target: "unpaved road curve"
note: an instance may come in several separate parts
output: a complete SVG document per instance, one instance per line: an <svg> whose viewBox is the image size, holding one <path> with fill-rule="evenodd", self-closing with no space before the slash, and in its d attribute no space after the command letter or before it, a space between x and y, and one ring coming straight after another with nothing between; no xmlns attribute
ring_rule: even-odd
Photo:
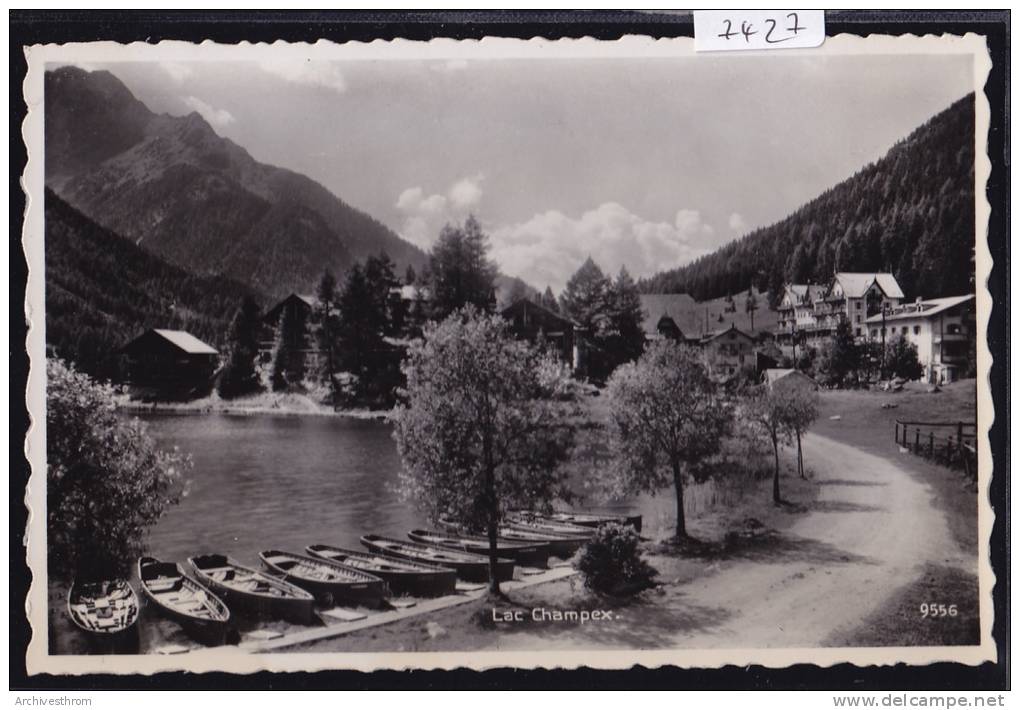
<svg viewBox="0 0 1020 710"><path fill-rule="evenodd" d="M961 556L942 512L933 505L929 489L891 461L817 435L809 435L804 441L806 461L827 461L817 479L821 488L817 502L796 523L778 536L776 545L728 564L718 572L686 584L667 587L662 605L691 621L657 634L657 647L717 648L818 647L834 634L851 631L882 606L899 588L915 580L926 563L966 566L974 564ZM549 640L524 633L501 639L500 648L566 648L592 645L593 638L565 634Z"/></svg>

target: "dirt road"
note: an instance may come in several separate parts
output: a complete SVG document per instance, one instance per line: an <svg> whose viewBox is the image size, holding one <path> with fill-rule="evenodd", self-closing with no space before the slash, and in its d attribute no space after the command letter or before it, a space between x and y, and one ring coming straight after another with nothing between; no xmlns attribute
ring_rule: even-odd
<svg viewBox="0 0 1020 710"><path fill-rule="evenodd" d="M573 648L605 644L649 647L712 648L741 647L818 647L828 639L854 630L904 586L916 580L926 564L971 568L975 560L965 558L952 538L945 517L931 501L928 486L910 476L897 463L814 434L805 439L805 457L815 468L821 489L818 498L794 525L775 537L774 544L759 546L715 572L687 584L669 585L655 605L657 622L615 633L603 626L604 633L512 634L499 639L498 648ZM633 626L623 617L622 626Z"/></svg>

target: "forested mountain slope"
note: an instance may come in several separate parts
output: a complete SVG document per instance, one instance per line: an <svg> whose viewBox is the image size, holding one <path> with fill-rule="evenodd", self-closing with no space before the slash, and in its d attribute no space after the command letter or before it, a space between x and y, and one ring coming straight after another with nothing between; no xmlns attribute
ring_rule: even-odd
<svg viewBox="0 0 1020 710"><path fill-rule="evenodd" d="M261 303L264 299L239 283L221 276L195 276L165 261L93 222L48 190L45 199L45 225L46 339L48 351L76 363L81 370L106 379L116 373L116 350L146 329L154 327L186 330L216 347L223 346L229 330L229 324L244 295L251 294Z"/></svg>
<svg viewBox="0 0 1020 710"><path fill-rule="evenodd" d="M965 294L973 291L973 249L975 237L974 186L974 95L970 94L938 114L890 149L887 155L811 201L780 222L753 232L690 264L643 280L638 285L645 293L688 293L700 302L745 290L751 285L775 293L784 281L826 283L835 271L891 271L909 298Z"/></svg>

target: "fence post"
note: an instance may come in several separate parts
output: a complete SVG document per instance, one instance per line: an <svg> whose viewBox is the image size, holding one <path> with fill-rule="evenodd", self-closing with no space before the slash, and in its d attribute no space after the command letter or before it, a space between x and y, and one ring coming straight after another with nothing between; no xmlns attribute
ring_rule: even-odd
<svg viewBox="0 0 1020 710"><path fill-rule="evenodd" d="M933 431L929 433L929 457L934 457L934 433Z"/></svg>
<svg viewBox="0 0 1020 710"><path fill-rule="evenodd" d="M920 432L919 428L915 428L915 432L914 453L917 454L920 450L920 446L919 442Z"/></svg>
<svg viewBox="0 0 1020 710"><path fill-rule="evenodd" d="M958 420L957 429L957 441L962 443L963 435L963 422Z"/></svg>
<svg viewBox="0 0 1020 710"><path fill-rule="evenodd" d="M953 438L951 434L947 439L946 451L947 455L947 459L951 466L952 460Z"/></svg>
<svg viewBox="0 0 1020 710"><path fill-rule="evenodd" d="M900 440L899 429L899 424L898 420L895 424L895 440L898 444Z"/></svg>

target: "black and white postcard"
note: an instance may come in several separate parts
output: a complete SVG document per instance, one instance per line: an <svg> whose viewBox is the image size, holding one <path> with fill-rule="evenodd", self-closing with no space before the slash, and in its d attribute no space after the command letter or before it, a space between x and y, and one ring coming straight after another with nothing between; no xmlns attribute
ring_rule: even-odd
<svg viewBox="0 0 1020 710"><path fill-rule="evenodd" d="M988 48L982 35L838 35L811 49L697 53L692 38L409 40L340 43L91 42L28 46L24 249L28 265L29 436L29 674L493 668L770 667L994 662L990 508L989 272Z"/></svg>

